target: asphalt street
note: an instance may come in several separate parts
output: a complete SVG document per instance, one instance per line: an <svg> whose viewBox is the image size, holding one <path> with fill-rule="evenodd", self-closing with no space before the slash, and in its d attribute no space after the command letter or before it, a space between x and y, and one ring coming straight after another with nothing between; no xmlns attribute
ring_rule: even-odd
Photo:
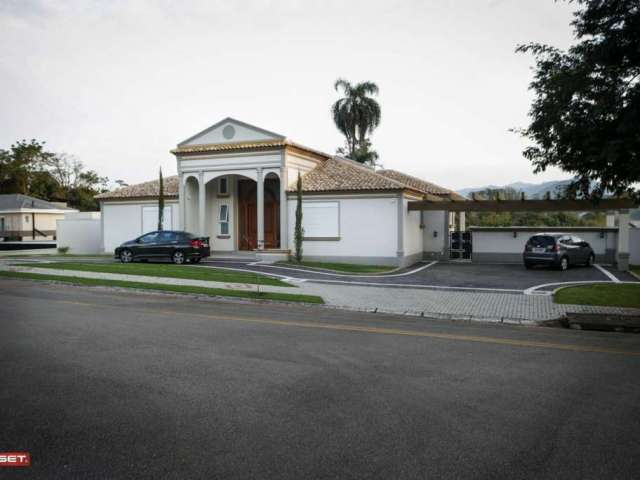
<svg viewBox="0 0 640 480"><path fill-rule="evenodd" d="M315 307L218 301L210 299L47 284L14 280L0 280L0 375L0 451L29 451L33 467L0 471L2 478L351 479L499 478L546 479L638 479L640 459L640 335L474 324L398 316L353 313Z"/></svg>

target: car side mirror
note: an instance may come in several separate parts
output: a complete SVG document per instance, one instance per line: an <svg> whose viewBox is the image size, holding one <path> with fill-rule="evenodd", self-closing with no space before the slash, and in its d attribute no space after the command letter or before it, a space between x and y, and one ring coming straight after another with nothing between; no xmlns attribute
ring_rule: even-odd
<svg viewBox="0 0 640 480"><path fill-rule="evenodd" d="M141 242L142 244L142 239L138 238L137 240L136 238L136 243L140 244Z"/></svg>

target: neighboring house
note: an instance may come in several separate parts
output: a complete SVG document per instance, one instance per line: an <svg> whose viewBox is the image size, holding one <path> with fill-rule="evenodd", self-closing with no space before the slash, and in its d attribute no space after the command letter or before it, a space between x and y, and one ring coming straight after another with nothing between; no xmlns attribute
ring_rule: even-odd
<svg viewBox="0 0 640 480"><path fill-rule="evenodd" d="M0 239L7 241L12 240L44 240L56 238L56 220L64 218L64 214L78 211L67 207L64 203L44 201L40 199L21 194L0 194Z"/></svg>
<svg viewBox="0 0 640 480"><path fill-rule="evenodd" d="M180 143L172 152L176 156L178 176L165 178L165 229L181 229L211 237L213 251L255 251L258 258L282 258L293 249L296 201L295 186L298 175L302 177L303 197L304 259L311 260L406 265L425 258L439 258L446 254L451 216L443 211L428 212L408 211L407 205L410 200L465 200L455 192L394 170L376 171L351 160L327 154L292 142L283 136L236 120L227 118ZM98 195L102 213L103 249L110 252L119 244L157 227L157 209L158 181L152 181Z"/></svg>

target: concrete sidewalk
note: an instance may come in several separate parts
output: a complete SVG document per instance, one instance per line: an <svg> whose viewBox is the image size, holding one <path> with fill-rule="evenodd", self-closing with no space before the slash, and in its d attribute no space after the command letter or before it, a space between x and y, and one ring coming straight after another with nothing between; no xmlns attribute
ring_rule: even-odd
<svg viewBox="0 0 640 480"><path fill-rule="evenodd" d="M499 323L522 324L534 324L563 317L567 312L615 314L640 314L640 310L615 307L608 307L555 304L552 296L540 296L509 293L493 293L381 287L325 284L305 282L295 284L296 288L259 285L262 292L271 292L316 295L322 297L328 307L372 312L393 313L458 320L484 321ZM134 275L49 269L33 267L22 267L3 265L2 269L11 271L72 277L116 280L147 283L160 283L168 285L182 285L221 289L253 291L257 290L257 285Z"/></svg>

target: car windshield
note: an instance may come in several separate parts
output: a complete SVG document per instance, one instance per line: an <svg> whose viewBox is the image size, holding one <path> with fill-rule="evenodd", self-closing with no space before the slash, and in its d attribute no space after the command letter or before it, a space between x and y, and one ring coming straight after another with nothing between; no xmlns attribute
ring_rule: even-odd
<svg viewBox="0 0 640 480"><path fill-rule="evenodd" d="M542 247L546 248L555 244L554 238L550 236L537 235L530 238L528 243L533 247Z"/></svg>

